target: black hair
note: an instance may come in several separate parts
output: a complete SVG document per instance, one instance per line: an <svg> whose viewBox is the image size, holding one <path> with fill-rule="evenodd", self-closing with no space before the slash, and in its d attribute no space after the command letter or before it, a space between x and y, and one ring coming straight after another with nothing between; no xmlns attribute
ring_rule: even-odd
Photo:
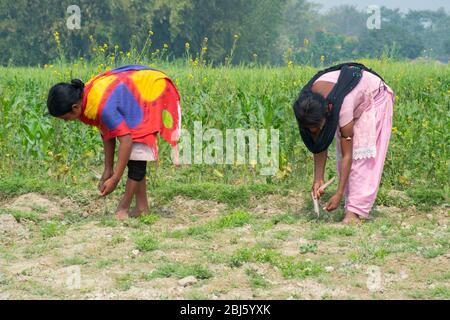
<svg viewBox="0 0 450 320"><path fill-rule="evenodd" d="M322 95L313 92L309 92L301 95L295 102L293 107L295 114L299 127L303 128L320 127L322 120L326 117L327 111L327 101Z"/></svg>
<svg viewBox="0 0 450 320"><path fill-rule="evenodd" d="M51 115L55 117L61 116L68 113L72 110L72 106L81 100L83 96L84 84L81 80L77 79L73 79L70 83L59 83L53 86L49 91L48 95L47 104L48 110Z"/></svg>

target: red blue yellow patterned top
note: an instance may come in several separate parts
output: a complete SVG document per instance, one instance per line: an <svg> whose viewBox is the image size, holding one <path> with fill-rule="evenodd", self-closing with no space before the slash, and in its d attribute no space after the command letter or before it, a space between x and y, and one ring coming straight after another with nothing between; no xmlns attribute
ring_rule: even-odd
<svg viewBox="0 0 450 320"><path fill-rule="evenodd" d="M96 126L100 129L104 141L124 135L131 134L133 141L145 143L151 147L155 144L155 133L159 133L161 137L175 147L178 139L181 122L180 96L175 86L167 75L160 71L139 65L129 65L108 71L93 78L86 83L83 97L81 122Z"/></svg>

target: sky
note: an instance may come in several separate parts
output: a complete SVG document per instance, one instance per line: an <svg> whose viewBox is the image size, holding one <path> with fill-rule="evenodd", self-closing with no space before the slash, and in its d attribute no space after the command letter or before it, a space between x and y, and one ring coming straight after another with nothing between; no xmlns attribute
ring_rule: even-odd
<svg viewBox="0 0 450 320"><path fill-rule="evenodd" d="M450 0L384 0L309 0L312 2L319 3L323 5L324 12L332 7L346 4L350 5L354 5L361 9L367 8L370 5L374 5L385 6L391 9L398 8L402 10L400 11L406 12L410 9L417 10L435 10L441 7L445 8L447 12L450 12Z"/></svg>

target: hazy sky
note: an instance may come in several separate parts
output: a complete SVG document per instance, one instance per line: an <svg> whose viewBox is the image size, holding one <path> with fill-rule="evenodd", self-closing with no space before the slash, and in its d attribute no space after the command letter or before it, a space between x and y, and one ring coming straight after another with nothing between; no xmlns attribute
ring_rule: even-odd
<svg viewBox="0 0 450 320"><path fill-rule="evenodd" d="M423 10L429 9L431 10L435 10L441 7L445 8L447 12L450 12L450 0L309 0L312 2L319 3L323 5L323 10L326 10L332 7L345 4L354 5L361 9L363 9L370 5L374 5L385 6L392 9L394 8L398 8L402 11L408 11L408 9Z"/></svg>

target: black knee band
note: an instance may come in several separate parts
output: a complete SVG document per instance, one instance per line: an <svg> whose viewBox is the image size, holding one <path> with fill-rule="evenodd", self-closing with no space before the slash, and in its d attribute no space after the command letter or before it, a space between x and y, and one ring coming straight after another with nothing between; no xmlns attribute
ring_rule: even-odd
<svg viewBox="0 0 450 320"><path fill-rule="evenodd" d="M143 180L145 178L147 162L145 161L140 161L130 160L128 163L128 178L135 181L139 182Z"/></svg>

